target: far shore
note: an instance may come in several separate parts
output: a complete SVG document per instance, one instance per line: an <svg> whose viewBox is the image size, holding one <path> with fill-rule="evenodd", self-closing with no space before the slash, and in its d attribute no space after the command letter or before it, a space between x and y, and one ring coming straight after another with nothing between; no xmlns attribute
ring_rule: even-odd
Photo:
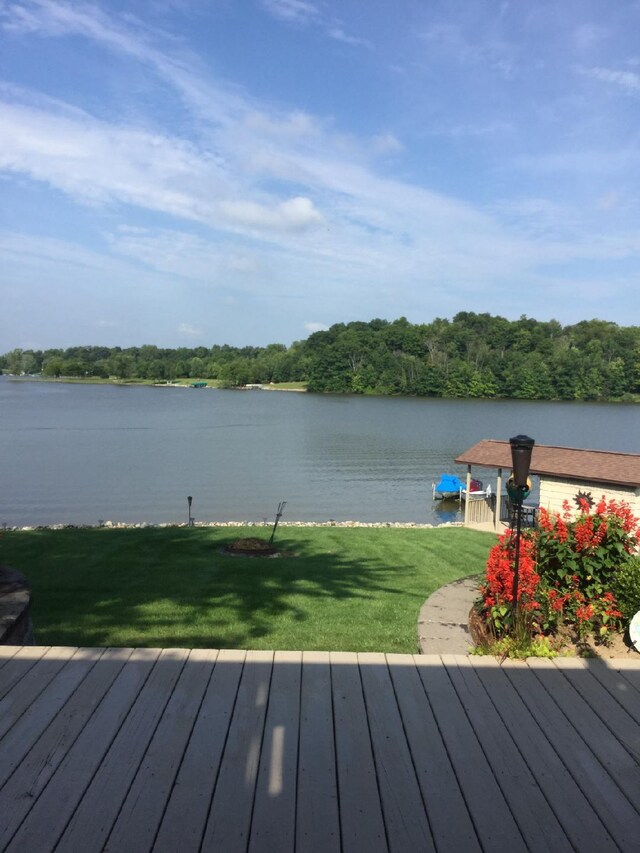
<svg viewBox="0 0 640 853"><path fill-rule="evenodd" d="M119 379L115 377L104 378L98 377L52 377L40 375L21 375L3 374L4 377L13 381L25 381L76 384L88 384L130 386L164 387L171 388L191 388L197 383L207 383L203 387L196 390L238 390L242 391L251 390L280 391L307 392L306 383L296 383L292 382L256 384L235 386L225 386L217 380L198 378L193 378L162 381L135 378L129 379Z"/></svg>

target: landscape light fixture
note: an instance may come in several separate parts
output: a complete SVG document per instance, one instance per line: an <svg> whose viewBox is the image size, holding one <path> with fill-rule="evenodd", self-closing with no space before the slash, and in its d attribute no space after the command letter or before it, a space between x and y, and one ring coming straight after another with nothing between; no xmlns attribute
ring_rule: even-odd
<svg viewBox="0 0 640 853"><path fill-rule="evenodd" d="M187 498L188 506L188 526L190 527L194 526L194 520L192 517L191 512L192 500L193 500L192 496L188 496Z"/></svg>
<svg viewBox="0 0 640 853"><path fill-rule="evenodd" d="M528 480L532 454L535 440L527 436L520 434L510 439L512 462L512 474L515 487L514 503L516 504L516 535L514 571L512 593L512 629L515 629L517 609L520 553L520 543L522 516L522 506L525 495L528 491Z"/></svg>
<svg viewBox="0 0 640 853"><path fill-rule="evenodd" d="M525 435L519 435L509 439L511 447L512 463L512 470L514 482L521 495L527 488L527 483L531 461L533 447L535 443L535 440Z"/></svg>

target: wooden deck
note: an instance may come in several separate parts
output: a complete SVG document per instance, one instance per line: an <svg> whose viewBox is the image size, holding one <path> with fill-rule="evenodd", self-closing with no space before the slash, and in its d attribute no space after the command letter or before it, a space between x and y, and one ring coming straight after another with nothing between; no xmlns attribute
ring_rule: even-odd
<svg viewBox="0 0 640 853"><path fill-rule="evenodd" d="M640 655L608 663L564 659L526 664L483 658L337 653L0 647L0 850L45 851L187 851L331 853L335 851L571 851L638 851L640 835Z"/></svg>

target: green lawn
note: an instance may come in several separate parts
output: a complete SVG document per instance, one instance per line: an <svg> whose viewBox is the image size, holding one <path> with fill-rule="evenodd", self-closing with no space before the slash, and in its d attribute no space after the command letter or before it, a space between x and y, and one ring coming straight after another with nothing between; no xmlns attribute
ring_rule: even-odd
<svg viewBox="0 0 640 853"><path fill-rule="evenodd" d="M421 529L279 528L275 544L297 556L262 559L223 556L218 549L240 537L257 534L255 528L155 528L111 530L107 529L5 532L0 541L0 562L22 571L33 585L33 619L38 644L98 646L224 647L231 648L415 652L418 611L427 596L447 581L482 572L494 535L457 528Z"/></svg>

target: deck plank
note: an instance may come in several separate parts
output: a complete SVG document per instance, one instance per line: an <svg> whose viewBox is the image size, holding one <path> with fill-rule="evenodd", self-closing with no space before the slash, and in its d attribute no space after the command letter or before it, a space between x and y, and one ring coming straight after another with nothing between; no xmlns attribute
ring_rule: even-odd
<svg viewBox="0 0 640 853"><path fill-rule="evenodd" d="M13 686L10 692L0 700L0 738L4 737L9 730L21 717L78 650L73 647L56 649L49 649L41 659L31 666Z"/></svg>
<svg viewBox="0 0 640 853"><path fill-rule="evenodd" d="M276 652L263 740L249 843L249 853L264 853L269 850L278 853L294 852L295 847L296 802L302 656L302 652Z"/></svg>
<svg viewBox="0 0 640 853"><path fill-rule="evenodd" d="M510 666L522 669L531 682L532 676L524 662L505 662L497 668L493 659L479 658L474 664L475 672L494 703L500 709L503 723L520 750L535 778L575 848L586 853L613 850L617 848L606 828L557 752L549 742L546 732L552 722L529 708L506 673Z"/></svg>
<svg viewBox="0 0 640 853"><path fill-rule="evenodd" d="M442 659L461 703L473 728L529 848L541 852L557 853L574 850L569 840L516 743L505 728L502 717L483 686L467 656L442 655ZM503 715L512 715L515 709L506 702L499 707Z"/></svg>
<svg viewBox="0 0 640 853"><path fill-rule="evenodd" d="M15 652L15 653L5 659L4 664L0 672L0 700L13 689L13 688L34 665L52 648L48 646L25 646L17 649L14 647L4 647Z"/></svg>
<svg viewBox="0 0 640 853"><path fill-rule="evenodd" d="M400 853L409 850L436 851L411 754L407 742L386 659L383 654L364 653L358 656L378 782L390 851Z"/></svg>
<svg viewBox="0 0 640 853"><path fill-rule="evenodd" d="M627 750L633 760L633 766L640 758L640 695L635 691L622 692L618 689L621 679L605 666L601 668L596 661L590 662L584 659L559 658L552 663L560 670L583 700L595 713L601 721L611 732L617 744ZM636 800L635 795L632 800L637 809L640 804L640 799ZM632 701L628 701L632 692L636 694ZM613 677L613 683L606 678L607 674ZM612 694L617 701L611 702ZM621 769L617 764L615 770Z"/></svg>
<svg viewBox="0 0 640 853"><path fill-rule="evenodd" d="M0 671L6 663L14 657L17 652L21 648L20 646L0 645Z"/></svg>
<svg viewBox="0 0 640 853"><path fill-rule="evenodd" d="M439 657L434 655L414 656L415 662L446 747L483 848L508 853L525 852L526 846L520 831L481 747L476 734L461 705L447 671Z"/></svg>
<svg viewBox="0 0 640 853"><path fill-rule="evenodd" d="M125 799L104 849L116 853L144 853L152 848L178 769L214 666L217 651L196 649L191 651L164 711L142 762Z"/></svg>
<svg viewBox="0 0 640 853"><path fill-rule="evenodd" d="M338 853L340 849L340 835L337 780L331 687L330 656L328 652L303 652L297 797L296 853Z"/></svg>
<svg viewBox="0 0 640 853"><path fill-rule="evenodd" d="M87 676L104 653L104 649L79 649L24 712L0 741L0 785L4 784L13 771L21 762L32 747L49 726L59 712Z"/></svg>
<svg viewBox="0 0 640 853"><path fill-rule="evenodd" d="M246 853L251 821L273 663L273 652L249 651L247 655L226 743L202 846L202 851L224 851L228 853Z"/></svg>
<svg viewBox="0 0 640 853"><path fill-rule="evenodd" d="M534 664L523 667L506 661L502 668L531 712L541 724L547 739L561 759L587 800L617 844L626 850L640 832L640 825L637 813L592 751L592 746L581 737L576 727L581 722L574 717L567 717L556 702L556 697L544 689L542 680L532 678ZM576 716L583 717L590 709L582 703L574 703ZM562 680L562 674L553 667L553 672ZM589 819L588 811L582 813L585 821Z"/></svg>
<svg viewBox="0 0 640 853"><path fill-rule="evenodd" d="M375 853L388 850L379 792L357 655L353 653L330 652L339 797L342 849L347 853Z"/></svg>
<svg viewBox="0 0 640 853"><path fill-rule="evenodd" d="M410 655L388 654L387 659L404 728L415 766L433 837L438 850L452 851L463 850L467 853L479 853L481 848L469 813L414 661Z"/></svg>
<svg viewBox="0 0 640 853"><path fill-rule="evenodd" d="M573 663L576 668L585 669L602 684L619 705L623 708L636 723L640 726L640 690L636 689L623 675L620 671L611 666L606 660L576 658Z"/></svg>
<svg viewBox="0 0 640 853"><path fill-rule="evenodd" d="M17 828L64 758L131 654L132 649L106 649L100 660L100 665L94 667L35 744L0 790L1 839ZM8 769L3 758L0 765L8 777Z"/></svg>
<svg viewBox="0 0 640 853"><path fill-rule="evenodd" d="M233 711L246 655L246 651L220 650L196 721L162 820L153 851L192 853L199 851Z"/></svg>
<svg viewBox="0 0 640 853"><path fill-rule="evenodd" d="M607 693L588 672L556 665L553 661L541 659L530 663L530 667L587 745L589 750L598 760L635 808L640 813L640 767L632 755L639 756L640 730L622 709L610 700ZM623 735L633 748L627 751L620 741ZM595 709L599 710L604 718L599 717ZM612 733L617 726L617 735ZM636 827L640 832L640 821Z"/></svg>
<svg viewBox="0 0 640 853"><path fill-rule="evenodd" d="M45 853L53 849L109 748L157 660L161 650L141 649L133 651L117 678L46 786L43 791L17 790L13 794L17 811L24 811L27 802L30 806L17 830L9 814L3 816L0 846L11 840L7 850L19 851L31 850Z"/></svg>
<svg viewBox="0 0 640 853"><path fill-rule="evenodd" d="M60 853L76 853L81 850L85 853L102 850L161 717L184 667L188 654L187 649L165 649L161 653L150 677L144 685L101 765L79 804L56 849Z"/></svg>

